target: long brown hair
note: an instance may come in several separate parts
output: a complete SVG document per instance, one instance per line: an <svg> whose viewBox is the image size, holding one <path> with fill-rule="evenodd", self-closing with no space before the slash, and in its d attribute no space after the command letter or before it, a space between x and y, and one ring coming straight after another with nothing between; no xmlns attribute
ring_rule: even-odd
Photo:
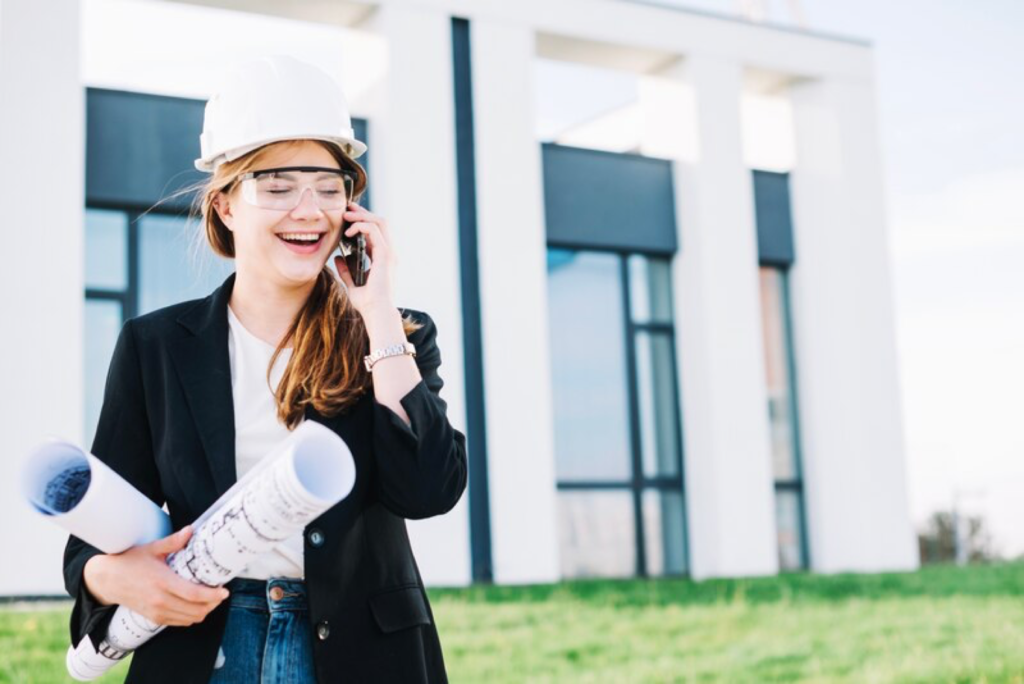
<svg viewBox="0 0 1024 684"><path fill-rule="evenodd" d="M292 430L302 421L306 407L310 406L323 415L331 416L342 412L372 388L372 378L361 360L369 351L368 335L363 321L330 270L332 263L329 259L318 275L313 289L272 356L267 371L268 386L275 395L279 420ZM230 193L241 175L257 167L272 147L281 145L291 147L299 145L302 141L288 140L263 146L235 160L221 163L207 180L183 192L198 191L192 205L192 216L200 221L206 241L214 253L225 258L235 258L233 234L221 220L214 207L214 201L220 192ZM336 145L315 140L335 158L341 168L355 172L356 180L351 186L351 198L356 201L366 189L367 179L366 171ZM292 353L277 389L270 385L271 369L290 340ZM406 337L423 326L407 315L402 320Z"/></svg>

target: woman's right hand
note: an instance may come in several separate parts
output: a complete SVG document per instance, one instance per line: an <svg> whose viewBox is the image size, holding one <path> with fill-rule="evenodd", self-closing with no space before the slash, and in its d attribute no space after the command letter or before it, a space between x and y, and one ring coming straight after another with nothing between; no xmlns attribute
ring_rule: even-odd
<svg viewBox="0 0 1024 684"><path fill-rule="evenodd" d="M184 548L192 532L190 525L172 534L148 544L140 545L118 554L98 554L87 561L83 571L83 579L89 592L103 605L122 605L161 625L174 626L187 626L200 622L229 595L228 589L210 587L190 582L175 574L166 563L167 555Z"/></svg>

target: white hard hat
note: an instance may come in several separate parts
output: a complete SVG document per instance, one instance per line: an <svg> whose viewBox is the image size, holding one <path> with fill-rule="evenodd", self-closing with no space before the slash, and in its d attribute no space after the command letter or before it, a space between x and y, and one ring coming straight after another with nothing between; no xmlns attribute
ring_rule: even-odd
<svg viewBox="0 0 1024 684"><path fill-rule="evenodd" d="M259 147L272 142L295 139L315 139L335 143L351 158L358 158L367 150L367 145L355 138L347 101L338 83L320 68L287 56L270 56L241 64L231 71L219 89L206 104L203 131L200 137L201 157L194 162L199 171L212 172L221 162L234 160Z"/></svg>

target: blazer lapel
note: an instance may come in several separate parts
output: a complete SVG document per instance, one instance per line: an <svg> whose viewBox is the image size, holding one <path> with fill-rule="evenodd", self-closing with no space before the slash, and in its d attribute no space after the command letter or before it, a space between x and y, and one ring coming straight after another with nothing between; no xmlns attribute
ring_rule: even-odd
<svg viewBox="0 0 1024 684"><path fill-rule="evenodd" d="M203 445L216 488L216 498L228 490L237 480L235 460L235 428L228 339L227 306L236 276L233 272L218 289L178 318L178 322L192 334L168 346L182 384L191 415Z"/></svg>

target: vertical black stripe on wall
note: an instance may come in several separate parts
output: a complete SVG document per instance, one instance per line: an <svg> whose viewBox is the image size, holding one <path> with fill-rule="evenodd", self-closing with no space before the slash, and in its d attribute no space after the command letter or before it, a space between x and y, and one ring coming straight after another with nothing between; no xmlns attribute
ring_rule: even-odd
<svg viewBox="0 0 1024 684"><path fill-rule="evenodd" d="M456 161L460 268L461 281L467 417L467 434L469 466L469 497L472 575L474 582L493 582L486 437L480 295L478 265L477 219L475 185L475 160L471 68L470 26L468 20L452 17Z"/></svg>

